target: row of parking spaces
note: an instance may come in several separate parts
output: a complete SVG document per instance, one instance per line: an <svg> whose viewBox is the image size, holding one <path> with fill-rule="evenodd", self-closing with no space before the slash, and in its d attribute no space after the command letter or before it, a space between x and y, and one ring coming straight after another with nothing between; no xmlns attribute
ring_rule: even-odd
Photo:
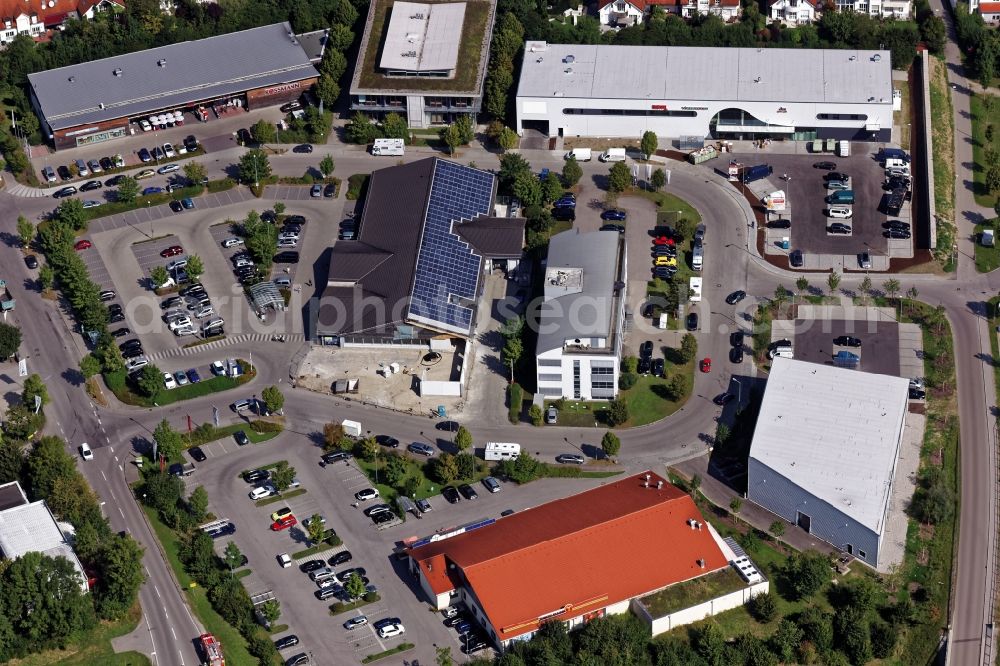
<svg viewBox="0 0 1000 666"><path fill-rule="evenodd" d="M295 200L306 200L322 198L332 199L332 190L328 196L326 186L323 186L323 196L319 197L313 195L311 186L285 185L271 185L265 187L263 197L267 199L272 199L280 201Z"/></svg>
<svg viewBox="0 0 1000 666"><path fill-rule="evenodd" d="M158 220L171 217L175 215L168 204L138 208L132 211L96 219L90 222L89 227L93 232L103 232L121 228L127 226L133 226L145 234L147 227L151 236L154 232L153 223ZM240 203L254 199L252 192L246 188L237 187L222 192L205 194L194 199L195 207L201 209L213 209Z"/></svg>

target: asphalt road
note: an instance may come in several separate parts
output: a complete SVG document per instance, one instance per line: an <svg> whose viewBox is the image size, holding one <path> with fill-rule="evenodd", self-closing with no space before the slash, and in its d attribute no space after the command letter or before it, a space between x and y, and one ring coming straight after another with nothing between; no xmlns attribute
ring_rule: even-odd
<svg viewBox="0 0 1000 666"><path fill-rule="evenodd" d="M197 658L191 642L201 630L192 619L123 481L122 469L133 446L143 447L149 431L162 417L181 427L189 414L196 423L210 420L213 403L221 407L240 395L211 396L153 411L114 406L94 412L75 369L85 350L50 302L40 302L17 250L5 245L0 251L9 272L5 277L20 305L13 318L23 328L30 369L43 375L50 388L49 430L65 436L72 450L83 440L95 446L96 460L82 469L104 502L113 526L130 530L147 548L145 562L150 578L140 593L156 664L194 664ZM663 422L623 432L623 462L630 471L703 454L719 410L709 400L729 385L731 374L754 376L749 360L739 367L722 361L729 350L728 336L754 301L772 294L779 283L791 288L794 278L760 261L747 250L746 205L725 182L685 165L673 165L670 190L699 209L709 228L699 355L717 359L713 373L696 375L695 393L682 410ZM997 278L974 275L968 246L963 244L958 280L924 276L900 276L904 291L914 284L925 301L944 304L955 335L962 438L962 519L953 620L956 663L977 663L971 657L982 636L992 563L987 556L995 522L990 501L994 471L989 409L995 402L991 376L979 354L989 354L988 332L969 306L996 292ZM329 421L352 417L374 430L406 440L439 443L431 420L337 401L330 397L287 388L289 362L298 345L245 343L227 348L226 356L253 352L259 378L244 389L248 394L277 381L286 388L289 431L307 438ZM516 441L545 456L599 445L600 432L593 429L505 427L482 428L469 424L476 441ZM34 218L52 208L52 199L16 198L0 192L0 230L13 234L18 213ZM350 147L334 147L340 176L387 165ZM224 462L208 461L204 467L230 478L261 449L256 448ZM314 158L292 154L271 160L276 172L301 173ZM562 166L558 155L531 150L525 155L534 168ZM409 638L418 644L417 656L428 661L434 654L421 633L423 623L419 619ZM214 177L236 159L237 149L214 155L209 174ZM461 157L488 168L496 166L496 156L468 148ZM736 288L744 288L752 296L735 308L724 304L724 296ZM192 353L184 366L198 365L220 354L209 350ZM330 505L343 506L343 488L326 489ZM253 567L266 571L267 548L253 555ZM604 173L606 166L595 162L583 165L586 174ZM359 543L366 543L345 517L346 533ZM331 219L338 219L342 199L331 205ZM856 288L858 280L844 279L841 289ZM409 594L388 583L389 594ZM407 161L426 155L408 150ZM183 227L183 213L170 220ZM826 276L806 276L819 285ZM385 556L385 551L367 556L373 560ZM319 489L329 485L310 479ZM280 577L264 582L278 586Z"/></svg>

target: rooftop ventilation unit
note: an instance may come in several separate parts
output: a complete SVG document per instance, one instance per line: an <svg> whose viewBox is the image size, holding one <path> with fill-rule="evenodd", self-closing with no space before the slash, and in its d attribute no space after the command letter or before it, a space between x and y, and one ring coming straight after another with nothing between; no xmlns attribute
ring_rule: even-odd
<svg viewBox="0 0 1000 666"><path fill-rule="evenodd" d="M116 68L113 72L114 76L119 77L121 77L124 71L120 68Z"/></svg>
<svg viewBox="0 0 1000 666"><path fill-rule="evenodd" d="M75 78L74 76L70 76L69 78L68 76L68 81L71 83L75 82Z"/></svg>
<svg viewBox="0 0 1000 666"><path fill-rule="evenodd" d="M874 62L880 62L881 58L880 54L874 54L871 59Z"/></svg>
<svg viewBox="0 0 1000 666"><path fill-rule="evenodd" d="M166 59L160 59L157 61L157 65L162 68L166 66L167 62Z"/></svg>
<svg viewBox="0 0 1000 666"><path fill-rule="evenodd" d="M567 55L563 60L564 63L571 64L575 62L575 56L573 55Z"/></svg>
<svg viewBox="0 0 1000 666"><path fill-rule="evenodd" d="M568 67L564 69L564 74L566 74L568 75L573 73L573 71L572 67Z"/></svg>

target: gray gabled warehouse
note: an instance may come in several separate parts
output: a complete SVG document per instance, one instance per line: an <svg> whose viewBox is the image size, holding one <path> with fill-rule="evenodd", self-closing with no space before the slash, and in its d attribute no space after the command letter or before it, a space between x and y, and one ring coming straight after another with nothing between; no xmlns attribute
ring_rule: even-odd
<svg viewBox="0 0 1000 666"><path fill-rule="evenodd" d="M908 404L908 379L780 358L773 361L753 438L748 466L748 499L867 564L877 568L884 537Z"/></svg>

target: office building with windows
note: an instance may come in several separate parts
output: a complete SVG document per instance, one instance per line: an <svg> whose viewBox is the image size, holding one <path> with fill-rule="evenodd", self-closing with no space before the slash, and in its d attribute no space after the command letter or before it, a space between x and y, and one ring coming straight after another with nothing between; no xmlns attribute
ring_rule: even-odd
<svg viewBox="0 0 1000 666"><path fill-rule="evenodd" d="M621 234L614 231L583 233L574 228L551 237L544 279L543 302L539 310L536 352L537 370L537 395L547 399L567 398L584 400L611 399L617 395L626 297L627 265L626 244Z"/></svg>
<svg viewBox="0 0 1000 666"><path fill-rule="evenodd" d="M770 138L802 141L823 139L876 142L890 141L893 118L893 91L889 50L744 48L554 44L530 40L526 45L517 91L515 129L521 136L528 132L549 137L638 137L649 130L664 138L690 137L743 140Z"/></svg>

